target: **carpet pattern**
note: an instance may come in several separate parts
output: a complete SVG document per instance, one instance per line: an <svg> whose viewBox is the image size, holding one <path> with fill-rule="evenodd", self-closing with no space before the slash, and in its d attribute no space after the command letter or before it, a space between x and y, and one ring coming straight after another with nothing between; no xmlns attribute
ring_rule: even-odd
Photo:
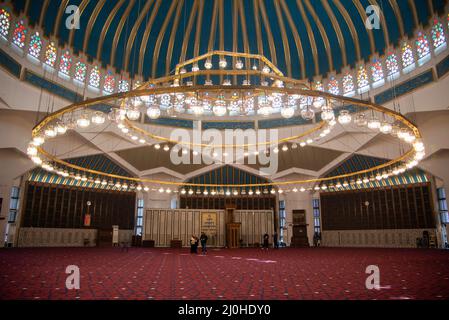
<svg viewBox="0 0 449 320"><path fill-rule="evenodd" d="M449 251L437 250L321 248L315 249L286 249L263 251L259 249L223 250L210 250L206 256L189 254L188 249L130 248L128 252L122 252L120 248L35 248L31 249L10 249L0 250L0 300L22 299L31 300L113 299L126 300L130 299L181 300L277 300L281 299L304 300L361 300L377 299L381 300L404 299L449 300ZM67 276L65 272L67 265L77 265L80 269L80 290L67 290L65 284ZM368 265L377 265L380 270L380 290L366 290L365 282L368 276L365 272Z"/></svg>

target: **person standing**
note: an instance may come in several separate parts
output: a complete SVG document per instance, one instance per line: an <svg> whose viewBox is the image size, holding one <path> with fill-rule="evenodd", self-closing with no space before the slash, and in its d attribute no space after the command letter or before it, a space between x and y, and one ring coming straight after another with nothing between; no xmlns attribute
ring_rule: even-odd
<svg viewBox="0 0 449 320"><path fill-rule="evenodd" d="M195 235L192 235L190 241L191 248L190 253L196 253L196 248L195 248L197 245L197 239Z"/></svg>
<svg viewBox="0 0 449 320"><path fill-rule="evenodd" d="M279 248L278 237L278 235L276 231L273 236L274 248L277 249Z"/></svg>
<svg viewBox="0 0 449 320"><path fill-rule="evenodd" d="M202 232L200 237L200 241L202 249L202 253L204 256L207 252L207 248L206 246L208 238L206 234L203 232Z"/></svg>
<svg viewBox="0 0 449 320"><path fill-rule="evenodd" d="M269 243L269 236L266 232L263 237L263 249L269 250L268 249Z"/></svg>

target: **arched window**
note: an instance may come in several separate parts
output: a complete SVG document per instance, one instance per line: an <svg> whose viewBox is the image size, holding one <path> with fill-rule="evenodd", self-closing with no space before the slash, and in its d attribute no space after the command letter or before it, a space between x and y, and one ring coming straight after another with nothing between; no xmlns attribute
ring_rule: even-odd
<svg viewBox="0 0 449 320"><path fill-rule="evenodd" d="M37 32L33 34L30 39L29 50L29 55L37 59L39 59L42 49L42 41L39 32Z"/></svg>
<svg viewBox="0 0 449 320"><path fill-rule="evenodd" d="M110 72L109 70L104 79L104 83L103 90L107 93L113 93L115 88L115 79L111 71Z"/></svg>
<svg viewBox="0 0 449 320"><path fill-rule="evenodd" d="M51 67L54 67L56 61L57 55L57 51L54 42L51 42L47 47L45 54L45 64Z"/></svg>
<svg viewBox="0 0 449 320"><path fill-rule="evenodd" d="M437 19L434 19L434 24L431 31L432 41L436 52L443 50L446 48L446 41L443 26L442 22L441 24Z"/></svg>
<svg viewBox="0 0 449 320"><path fill-rule="evenodd" d="M377 88L378 87L384 84L384 73L382 63L383 62L379 59L374 59L372 64L371 67L371 74L373 85L373 87Z"/></svg>
<svg viewBox="0 0 449 320"><path fill-rule="evenodd" d="M395 78L399 75L399 66L397 57L395 53L391 52L387 55L386 62L387 73L388 77L392 77Z"/></svg>
<svg viewBox="0 0 449 320"><path fill-rule="evenodd" d="M343 78L342 80L343 90L344 95L352 95L354 94L354 90L355 88L353 78L351 74L347 73Z"/></svg>
<svg viewBox="0 0 449 320"><path fill-rule="evenodd" d="M66 75L68 75L70 74L70 70L72 66L72 59L69 51L67 50L66 50L60 59L59 70L62 73Z"/></svg>
<svg viewBox="0 0 449 320"><path fill-rule="evenodd" d="M427 36L421 32L419 32L416 41L416 46L418 58L418 62L420 66L421 65L425 63L429 58L430 60L430 48L429 43L427 39Z"/></svg>
<svg viewBox="0 0 449 320"><path fill-rule="evenodd" d="M366 92L369 88L369 81L367 72L364 66L360 66L357 73L357 81L359 94L360 93Z"/></svg>
<svg viewBox="0 0 449 320"><path fill-rule="evenodd" d="M328 87L329 94L330 93L335 95L339 95L340 93L339 87L339 83L337 79L333 76L331 76L329 80Z"/></svg>
<svg viewBox="0 0 449 320"><path fill-rule="evenodd" d="M75 65L74 79L82 83L84 83L86 78L87 68L86 64L84 62L78 61Z"/></svg>
<svg viewBox="0 0 449 320"><path fill-rule="evenodd" d="M100 84L100 74L99 70L97 66L93 66L95 67L91 69L89 80L89 85L94 88L99 88Z"/></svg>
<svg viewBox="0 0 449 320"><path fill-rule="evenodd" d="M125 80L120 80L118 86L118 92L125 92L129 91L129 81Z"/></svg>
<svg viewBox="0 0 449 320"><path fill-rule="evenodd" d="M10 26L11 20L11 16L9 12L6 9L2 8L0 10L0 35L6 39L8 37Z"/></svg>
<svg viewBox="0 0 449 320"><path fill-rule="evenodd" d="M415 65L415 60L412 48L411 47L407 42L404 42L402 46L402 62L403 68L405 73L409 72L414 69Z"/></svg>
<svg viewBox="0 0 449 320"><path fill-rule="evenodd" d="M14 29L12 41L17 47L22 48L24 47L27 30L24 24L24 22L23 20L19 20L15 25L15 29Z"/></svg>

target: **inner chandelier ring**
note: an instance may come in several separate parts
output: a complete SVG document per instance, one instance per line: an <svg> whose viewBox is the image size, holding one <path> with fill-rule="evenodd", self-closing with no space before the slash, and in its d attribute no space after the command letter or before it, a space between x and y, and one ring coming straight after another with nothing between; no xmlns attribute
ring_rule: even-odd
<svg viewBox="0 0 449 320"><path fill-rule="evenodd" d="M357 181L379 179L402 173L416 166L424 156L424 147L419 129L402 114L371 102L309 89L307 82L287 78L270 62L264 56L230 53L219 51L201 56L178 65L174 75L152 80L131 91L91 99L73 104L46 116L32 131L32 138L27 151L33 161L49 171L53 171L65 177L78 178L80 174L89 175L97 182L104 183L105 179L112 179L133 185L148 184L211 188L235 188L298 185L317 183L334 182L353 177L359 177ZM127 138L145 143L147 138L174 144L184 147L227 148L270 147L294 140L309 138L320 132L322 137L330 133L338 121L342 126L355 124L359 127L366 127L370 130L392 135L411 147L400 156L383 164L366 169L331 177L321 177L310 179L252 184L211 184L191 183L122 176L78 166L58 158L47 151L42 146L46 141L60 134L65 134L68 129L87 128L91 123L103 124L108 119L117 126ZM150 132L138 126L136 120L142 119L142 108L147 108L147 114L150 119L158 119L162 114L185 113L190 121L209 112L218 119L225 115L232 117L231 111L241 115L249 115L258 120L279 113L286 119L298 114L305 120L304 124L315 125L302 133L273 141L260 141L256 143L230 144L208 144L173 140ZM220 69L213 70L213 59L218 54ZM232 58L235 68L230 70L226 69L228 56ZM98 106L107 107L109 115L104 111L99 111ZM205 70L199 70L199 62L204 61ZM193 65L190 73L185 69L187 65ZM320 122L314 122L318 114L322 117ZM212 80L223 83L219 85L213 85ZM379 113L382 119L376 118L375 113ZM248 70L241 70L246 63ZM369 120L366 112L372 113ZM350 105L353 113L348 110ZM338 117L334 112L339 111Z"/></svg>

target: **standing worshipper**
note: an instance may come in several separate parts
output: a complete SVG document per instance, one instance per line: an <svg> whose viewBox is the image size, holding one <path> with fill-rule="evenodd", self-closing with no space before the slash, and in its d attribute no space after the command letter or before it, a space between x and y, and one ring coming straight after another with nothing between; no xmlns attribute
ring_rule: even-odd
<svg viewBox="0 0 449 320"><path fill-rule="evenodd" d="M273 236L274 248L277 249L279 248L278 237L278 235L276 231Z"/></svg>
<svg viewBox="0 0 449 320"><path fill-rule="evenodd" d="M269 243L269 236L266 232L263 237L263 249L269 250L268 249Z"/></svg>
<svg viewBox="0 0 449 320"><path fill-rule="evenodd" d="M191 248L190 253L196 253L197 239L195 235L192 235L190 241Z"/></svg>
<svg viewBox="0 0 449 320"><path fill-rule="evenodd" d="M208 239L207 235L203 232L202 232L200 237L200 241L202 249L202 253L204 256L207 252L207 249L206 244Z"/></svg>

